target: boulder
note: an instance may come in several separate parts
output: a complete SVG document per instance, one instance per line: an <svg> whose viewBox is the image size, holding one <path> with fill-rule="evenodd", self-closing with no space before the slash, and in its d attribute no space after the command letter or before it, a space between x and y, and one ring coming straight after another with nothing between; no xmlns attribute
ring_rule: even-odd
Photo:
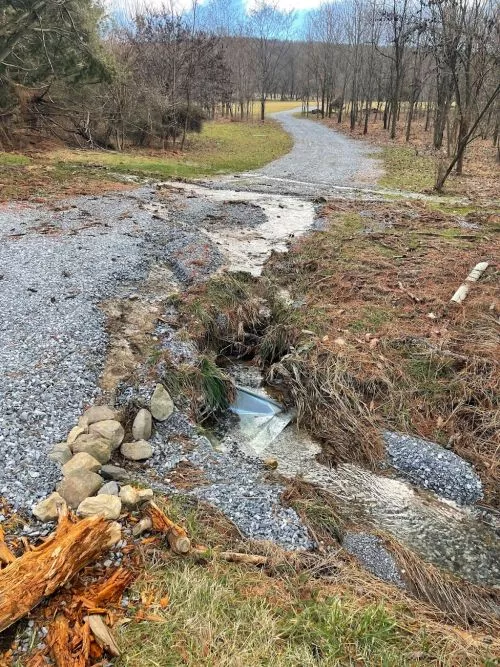
<svg viewBox="0 0 500 667"><path fill-rule="evenodd" d="M48 455L49 459L61 465L62 466L68 462L72 457L72 452L70 447L65 442L61 442L54 445Z"/></svg>
<svg viewBox="0 0 500 667"><path fill-rule="evenodd" d="M151 437L152 429L152 415L148 410L143 408L138 413L134 420L132 428L132 433L134 440L147 440Z"/></svg>
<svg viewBox="0 0 500 667"><path fill-rule="evenodd" d="M142 504L149 501L153 498L153 493L152 489L140 489L128 485L121 488L119 496L124 506L130 509L136 508Z"/></svg>
<svg viewBox="0 0 500 667"><path fill-rule="evenodd" d="M103 494L117 496L119 495L119 487L116 481L110 481L105 483L98 492L98 496Z"/></svg>
<svg viewBox="0 0 500 667"><path fill-rule="evenodd" d="M93 434L82 434L74 443L72 449L74 454L82 452L90 454L102 464L107 463L111 457L112 448L110 442Z"/></svg>
<svg viewBox="0 0 500 667"><path fill-rule="evenodd" d="M116 412L107 406L103 405L95 405L85 411L83 417L86 421L87 425L90 425L101 421L110 420L116 420Z"/></svg>
<svg viewBox="0 0 500 667"><path fill-rule="evenodd" d="M94 434L94 435L105 439L109 441L113 450L117 449L123 441L124 435L124 430L121 424L115 420L104 420L92 424L89 428L89 433Z"/></svg>
<svg viewBox="0 0 500 667"><path fill-rule="evenodd" d="M54 492L45 499L39 502L33 509L33 514L39 521L45 522L57 520L58 516L58 510L63 508L66 506L66 502L62 496L58 493Z"/></svg>
<svg viewBox="0 0 500 667"><path fill-rule="evenodd" d="M121 511L122 501L115 495L101 494L94 497L89 497L83 500L79 505L77 510L77 514L82 517L88 517L100 515L109 520L115 520L119 518Z"/></svg>
<svg viewBox="0 0 500 667"><path fill-rule="evenodd" d="M138 461L145 460L149 458L153 455L153 451L151 445L144 440L139 440L139 441L127 443L123 443L120 450L122 455L126 458L134 461Z"/></svg>
<svg viewBox="0 0 500 667"><path fill-rule="evenodd" d="M75 472L82 470L86 470L92 472L98 472L101 467L101 463L91 455L85 452L81 452L74 455L71 460L61 467L64 476L68 476Z"/></svg>
<svg viewBox="0 0 500 667"><path fill-rule="evenodd" d="M163 385L157 384L150 401L150 410L153 417L159 421L164 421L174 412L174 404L168 392Z"/></svg>
<svg viewBox="0 0 500 667"><path fill-rule="evenodd" d="M57 485L56 490L64 499L72 509L76 509L84 499L95 494L103 484L103 480L101 476L93 472L86 470L81 470L67 476Z"/></svg>
<svg viewBox="0 0 500 667"><path fill-rule="evenodd" d="M112 480L119 482L126 481L129 479L129 474L124 468L110 464L108 464L101 467L101 474L105 479Z"/></svg>
<svg viewBox="0 0 500 667"><path fill-rule="evenodd" d="M84 427L80 426L76 426L74 427L73 427L68 435L67 440L67 444L70 445L81 435L86 433L86 429Z"/></svg>

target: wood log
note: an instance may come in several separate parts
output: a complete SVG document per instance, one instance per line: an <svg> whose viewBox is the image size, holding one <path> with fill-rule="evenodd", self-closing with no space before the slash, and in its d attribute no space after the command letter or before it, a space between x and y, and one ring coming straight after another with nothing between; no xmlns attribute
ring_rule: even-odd
<svg viewBox="0 0 500 667"><path fill-rule="evenodd" d="M91 638L89 623L82 624L71 622L62 613L58 613L50 625L47 637L47 644L56 667L86 667L90 666Z"/></svg>
<svg viewBox="0 0 500 667"><path fill-rule="evenodd" d="M55 532L40 546L16 559L0 572L0 633L24 616L44 599L73 578L79 571L90 563L98 560L101 555L120 539L121 535L116 524L106 522L102 517L91 517L73 524L66 511L61 512L59 524Z"/></svg>
<svg viewBox="0 0 500 667"><path fill-rule="evenodd" d="M254 554L250 554L238 552L231 552L227 551L219 552L218 551L210 552L208 550L199 548L194 551L203 556L213 556L229 562L240 563L238 564L261 565L265 565L269 563L269 558L265 556Z"/></svg>
<svg viewBox="0 0 500 667"><path fill-rule="evenodd" d="M151 520L152 529L165 534L168 542L170 546L175 553L183 555L189 552L191 548L191 543L184 528L176 524L168 518L165 514L152 500L145 508L145 512Z"/></svg>
<svg viewBox="0 0 500 667"><path fill-rule="evenodd" d="M4 565L8 565L13 562L16 558L5 543L4 538L4 532L2 527L0 525L0 569Z"/></svg>

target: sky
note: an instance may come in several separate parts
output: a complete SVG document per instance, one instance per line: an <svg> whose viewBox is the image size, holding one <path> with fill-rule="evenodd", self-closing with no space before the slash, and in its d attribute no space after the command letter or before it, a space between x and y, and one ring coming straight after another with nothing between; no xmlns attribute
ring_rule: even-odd
<svg viewBox="0 0 500 667"><path fill-rule="evenodd" d="M323 0L275 0L279 8L286 11L293 10L302 11L317 8ZM108 0L107 4L116 8L123 8L134 4L134 0ZM139 0L139 4L143 3L152 6L160 6L163 4L169 4L169 0L144 0ZM174 0L174 4L179 10L188 9L191 5L191 0ZM256 0L241 0L247 9L251 9Z"/></svg>

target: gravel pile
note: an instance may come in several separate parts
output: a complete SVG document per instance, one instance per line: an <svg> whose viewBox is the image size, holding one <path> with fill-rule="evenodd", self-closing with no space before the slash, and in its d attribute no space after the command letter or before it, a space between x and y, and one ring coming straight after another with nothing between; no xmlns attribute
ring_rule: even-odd
<svg viewBox="0 0 500 667"><path fill-rule="evenodd" d="M370 572L375 576L382 580L395 585L401 588L405 588L400 572L393 556L383 545L381 541L378 537L366 533L352 532L347 532L342 543L343 548L352 555Z"/></svg>
<svg viewBox="0 0 500 667"><path fill-rule="evenodd" d="M434 443L418 438L402 434L385 431L384 436L389 462L403 477L413 484L422 488L433 491L443 498L454 501L461 505L472 504L483 497L481 480L471 465L452 452Z"/></svg>

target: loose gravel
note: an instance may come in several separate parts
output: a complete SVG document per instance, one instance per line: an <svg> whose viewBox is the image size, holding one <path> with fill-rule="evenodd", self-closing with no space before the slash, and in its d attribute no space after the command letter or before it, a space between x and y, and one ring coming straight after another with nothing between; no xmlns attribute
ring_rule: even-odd
<svg viewBox="0 0 500 667"><path fill-rule="evenodd" d="M366 533L354 532L347 532L344 537L342 544L343 548L356 558L367 570L377 577L400 588L406 588L395 560L391 553L384 547L382 541L378 537Z"/></svg>
<svg viewBox="0 0 500 667"><path fill-rule="evenodd" d="M452 452L434 443L416 437L385 431L384 436L389 462L402 476L416 486L432 491L442 497L462 505L472 504L479 500L483 497L481 480L471 465Z"/></svg>

